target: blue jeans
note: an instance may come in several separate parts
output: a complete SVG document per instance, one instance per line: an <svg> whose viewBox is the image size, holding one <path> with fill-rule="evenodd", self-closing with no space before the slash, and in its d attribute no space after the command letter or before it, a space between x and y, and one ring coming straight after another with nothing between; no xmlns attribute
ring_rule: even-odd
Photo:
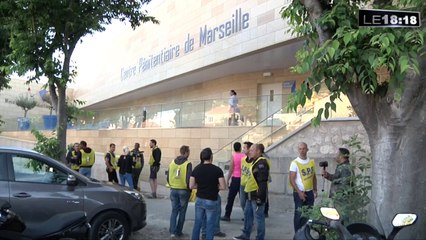
<svg viewBox="0 0 426 240"><path fill-rule="evenodd" d="M216 218L214 224L214 234L219 233L220 231L220 225L221 207L221 198L219 194L216 202L217 212ZM201 230L201 234L204 235L206 235L206 218L204 218L202 222Z"/></svg>
<svg viewBox="0 0 426 240"><path fill-rule="evenodd" d="M295 233L296 233L298 229L302 227L308 220L307 218L303 218L301 217L301 213L300 211L303 206L313 206L314 204L314 195L313 191L309 191L304 193L307 195L305 203L300 199L298 194L297 192L293 192L293 197L295 205L294 220L294 229Z"/></svg>
<svg viewBox="0 0 426 240"><path fill-rule="evenodd" d="M186 213L190 195L191 192L189 190L179 189L171 189L170 196L170 198L172 206L172 210L170 220L170 226L169 230L170 234L174 234L178 236L182 236L182 230L184 225ZM177 219L178 217L178 221L176 221Z"/></svg>
<svg viewBox="0 0 426 240"><path fill-rule="evenodd" d="M91 177L91 168L89 167L80 167L79 172L83 175L89 178Z"/></svg>
<svg viewBox="0 0 426 240"><path fill-rule="evenodd" d="M216 220L218 216L221 217L217 213L217 201L210 200L197 197L195 204L195 220L193 228L191 240L199 240L200 236L200 232L203 218L206 218L206 240L212 240L214 236L214 227Z"/></svg>
<svg viewBox="0 0 426 240"><path fill-rule="evenodd" d="M120 180L120 185L125 186L125 185L126 180L129 186L129 189L130 187L133 191L134 187L133 185L132 174L130 173L127 173L123 174L119 174Z"/></svg>
<svg viewBox="0 0 426 240"><path fill-rule="evenodd" d="M265 203L259 206L258 207L255 201L256 200L247 200L245 205L244 212L244 227L243 234L246 239L250 239L250 235L252 230L254 219L256 219L257 229L257 233L256 240L264 240L265 236L265 217L264 213Z"/></svg>
<svg viewBox="0 0 426 240"><path fill-rule="evenodd" d="M240 191L239 195L240 199L240 205L243 211L244 214L245 203L246 205L247 198L246 194L244 190L245 186L240 186Z"/></svg>

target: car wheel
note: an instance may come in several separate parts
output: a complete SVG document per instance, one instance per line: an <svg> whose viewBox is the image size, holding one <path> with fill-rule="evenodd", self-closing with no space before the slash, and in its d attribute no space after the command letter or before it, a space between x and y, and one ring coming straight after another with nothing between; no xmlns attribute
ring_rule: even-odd
<svg viewBox="0 0 426 240"><path fill-rule="evenodd" d="M91 228L89 234L89 239L98 240L127 240L130 235L130 228L129 223L123 215L116 212L106 212L101 214L94 219L91 224Z"/></svg>

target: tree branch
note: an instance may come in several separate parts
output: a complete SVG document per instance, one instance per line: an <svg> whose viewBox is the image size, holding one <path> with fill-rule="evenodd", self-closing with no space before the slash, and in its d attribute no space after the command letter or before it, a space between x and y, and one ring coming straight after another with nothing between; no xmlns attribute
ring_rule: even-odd
<svg viewBox="0 0 426 240"><path fill-rule="evenodd" d="M326 41L332 37L332 34L330 29L323 29L318 23L319 20L324 11L319 1L320 0L300 0L300 1L305 7L308 12L310 21L313 23L315 27L319 37L319 41L322 46Z"/></svg>

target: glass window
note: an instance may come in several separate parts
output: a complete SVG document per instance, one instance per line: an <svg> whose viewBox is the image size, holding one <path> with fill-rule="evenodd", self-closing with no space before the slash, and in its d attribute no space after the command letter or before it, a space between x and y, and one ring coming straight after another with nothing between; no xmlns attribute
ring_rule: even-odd
<svg viewBox="0 0 426 240"><path fill-rule="evenodd" d="M15 181L21 182L45 183L50 184L66 184L67 180L67 174L47 164L36 159L31 158L17 155L13 155L12 158L13 170L14 168Z"/></svg>

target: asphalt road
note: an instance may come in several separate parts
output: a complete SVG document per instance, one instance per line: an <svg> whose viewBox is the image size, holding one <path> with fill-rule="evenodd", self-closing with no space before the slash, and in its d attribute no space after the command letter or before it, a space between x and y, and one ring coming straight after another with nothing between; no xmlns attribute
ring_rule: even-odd
<svg viewBox="0 0 426 240"><path fill-rule="evenodd" d="M169 190L163 187L164 188L158 190L159 199L150 199L146 197L147 209L147 226L140 230L134 233L131 237L132 240L165 239L170 239L170 235L168 231L169 225L169 221L171 210L171 203L168 196ZM286 212L270 212L269 216L266 220L266 239L293 239L293 212L288 210ZM243 226L243 221L240 220L243 218L243 213L238 203L236 204L232 213L230 222L221 221L221 231L228 235L224 238L215 237L215 239L232 239L233 236L237 236L241 234L241 229ZM184 227L184 236L178 239L190 239L194 222L195 215L194 208L194 203L189 203L186 216L186 221ZM224 211L226 200L226 191L220 195L222 195L222 216ZM150 186L142 184L142 189L148 189ZM255 239L256 232L252 232L251 239ZM149 195L142 190L145 196Z"/></svg>

